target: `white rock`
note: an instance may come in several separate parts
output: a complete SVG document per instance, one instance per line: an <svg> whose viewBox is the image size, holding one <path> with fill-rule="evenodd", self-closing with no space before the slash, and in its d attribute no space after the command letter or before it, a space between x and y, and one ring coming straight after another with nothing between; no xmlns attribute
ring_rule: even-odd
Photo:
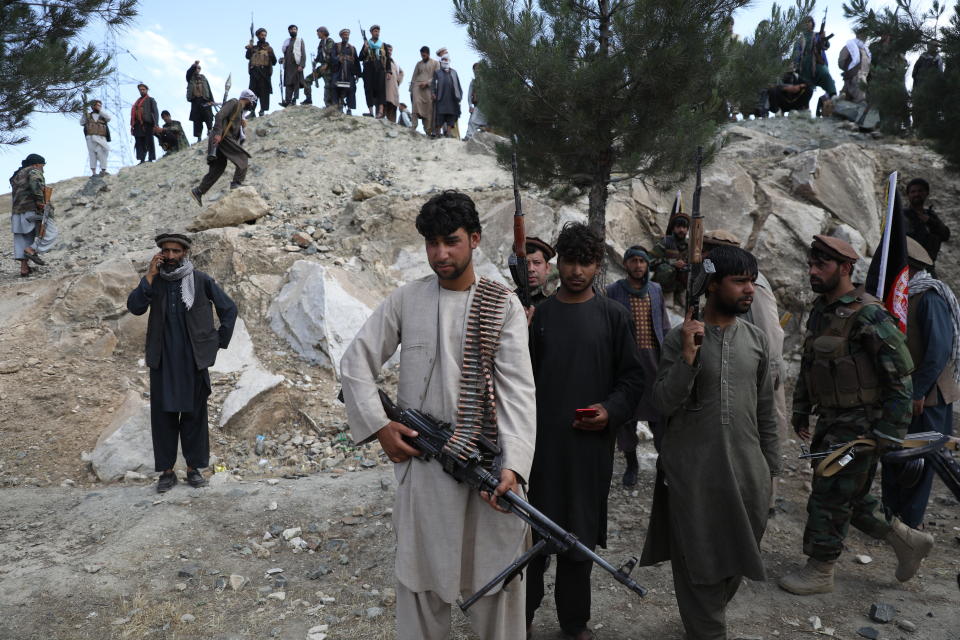
<svg viewBox="0 0 960 640"><path fill-rule="evenodd" d="M339 362L348 345L372 312L374 301L368 303L369 293L363 291L352 282L350 273L334 267L325 267L318 263L301 260L294 263L288 273L288 281L270 306L269 315L271 328L289 343L294 350L308 361L336 369L339 376Z"/></svg>
<svg viewBox="0 0 960 640"><path fill-rule="evenodd" d="M855 556L856 563L857 562L864 565L868 564L872 562L872 558L868 555L863 554L859 554Z"/></svg>
<svg viewBox="0 0 960 640"><path fill-rule="evenodd" d="M241 575L235 574L231 574L229 577L229 585L233 591L239 591L248 582L247 578Z"/></svg>
<svg viewBox="0 0 960 640"><path fill-rule="evenodd" d="M210 372L223 373L231 373L238 372L250 366L259 366L259 362L255 355L252 341L243 319L238 317L228 349L218 351L215 364L210 368Z"/></svg>
<svg viewBox="0 0 960 640"><path fill-rule="evenodd" d="M153 469L154 463L150 421L150 406L135 392L129 391L121 407L117 410L111 423L100 435L91 455L91 461L94 472L101 481L107 482L125 477L126 471L148 472Z"/></svg>
<svg viewBox="0 0 960 640"><path fill-rule="evenodd" d="M281 601L285 600L286 596L286 593L282 591L279 591L268 594L267 598L270 599Z"/></svg>
<svg viewBox="0 0 960 640"><path fill-rule="evenodd" d="M276 501L272 501L268 503L267 508L268 511L274 511L278 509L278 504Z"/></svg>
<svg viewBox="0 0 960 640"><path fill-rule="evenodd" d="M82 275L67 280L62 284L52 308L52 315L59 323L76 322L88 322L115 319L127 314L126 301L129 294L139 283L140 277L128 258L114 258L98 264Z"/></svg>
<svg viewBox="0 0 960 640"><path fill-rule="evenodd" d="M273 374L258 366L246 368L238 381L236 388L231 392L224 401L220 418L220 427L225 428L233 417L263 394L283 382L284 376L277 374Z"/></svg>
<svg viewBox="0 0 960 640"><path fill-rule="evenodd" d="M134 471L128 470L123 477L124 481L140 481L148 479L145 474Z"/></svg>
<svg viewBox="0 0 960 640"><path fill-rule="evenodd" d="M269 212L270 208L253 187L249 186L244 186L229 191L226 195L202 211L186 228L190 231L199 231L212 228L232 226L256 220Z"/></svg>
<svg viewBox="0 0 960 640"><path fill-rule="evenodd" d="M196 619L194 615L188 613L181 615L180 620L181 622L189 624L189 623L193 623Z"/></svg>
<svg viewBox="0 0 960 640"><path fill-rule="evenodd" d="M301 535L302 531L300 527L295 527L286 529L282 533L283 538L288 541L292 540L292 539Z"/></svg>
<svg viewBox="0 0 960 640"><path fill-rule="evenodd" d="M808 622L810 623L811 627L814 631L818 631L822 628L822 624L821 619L817 616L812 616L808 618Z"/></svg>

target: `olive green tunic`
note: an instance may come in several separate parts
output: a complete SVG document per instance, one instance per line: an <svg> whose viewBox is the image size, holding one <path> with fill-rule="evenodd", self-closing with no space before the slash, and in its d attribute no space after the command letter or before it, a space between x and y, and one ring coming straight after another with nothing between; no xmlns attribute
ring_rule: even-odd
<svg viewBox="0 0 960 640"><path fill-rule="evenodd" d="M739 319L728 328L707 325L702 346L693 367L682 358L680 326L671 330L665 338L654 393L654 402L668 420L660 452L652 515L640 564L647 566L670 559L670 538L671 520L677 525L673 533L682 549L693 584L715 584L736 575L756 580L766 579L759 546L766 524L772 475L779 473L779 446L766 338L759 328ZM696 403L691 398L691 391L695 391Z"/></svg>

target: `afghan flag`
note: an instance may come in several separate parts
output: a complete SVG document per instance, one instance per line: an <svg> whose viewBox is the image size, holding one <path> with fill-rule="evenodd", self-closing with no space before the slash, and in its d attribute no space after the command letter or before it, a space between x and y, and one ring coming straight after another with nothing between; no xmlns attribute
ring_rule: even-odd
<svg viewBox="0 0 960 640"><path fill-rule="evenodd" d="M881 242L871 261L866 282L866 290L882 300L885 307L897 319L900 330L906 334L908 303L908 284L909 280L906 239L906 228L902 213L901 202L897 188L898 172L894 172L889 176L886 191L887 204L885 217L883 221Z"/></svg>

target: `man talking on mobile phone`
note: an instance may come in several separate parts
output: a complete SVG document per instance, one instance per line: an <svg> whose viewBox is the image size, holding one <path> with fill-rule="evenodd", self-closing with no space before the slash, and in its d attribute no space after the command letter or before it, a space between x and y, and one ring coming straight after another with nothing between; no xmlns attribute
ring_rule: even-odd
<svg viewBox="0 0 960 640"><path fill-rule="evenodd" d="M643 370L627 311L620 303L594 293L593 283L604 255L604 242L584 224L572 223L565 225L556 243L560 287L557 293L539 305L531 325L531 348L537 399L537 439L530 479L529 502L592 549L606 544L607 500L613 472L614 447L618 428L634 413L644 385ZM592 561L572 553L558 555L555 595L559 625L568 637L585 640L595 637L587 625L590 618ZM543 599L548 556L543 555L530 562L527 583L527 607L528 637L535 612Z"/></svg>

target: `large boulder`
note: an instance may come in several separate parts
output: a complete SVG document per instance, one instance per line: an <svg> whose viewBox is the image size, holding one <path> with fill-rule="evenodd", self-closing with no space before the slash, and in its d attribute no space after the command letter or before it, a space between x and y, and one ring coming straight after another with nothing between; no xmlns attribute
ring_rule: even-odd
<svg viewBox="0 0 960 640"><path fill-rule="evenodd" d="M315 262L299 260L288 270L288 280L272 303L268 314L271 327L277 334L286 340L297 353L312 363L338 370L340 360L349 343L372 312L377 303L368 292L357 286L351 273L336 267L327 267Z"/></svg>
<svg viewBox="0 0 960 640"><path fill-rule="evenodd" d="M219 424L221 428L229 428L230 421L245 408L261 396L281 383L284 379L283 375L273 374L258 365L258 363L245 368L236 386L225 399L222 408Z"/></svg>
<svg viewBox="0 0 960 640"><path fill-rule="evenodd" d="M228 349L218 352L215 364L210 368L210 372L223 373L232 373L240 371L248 367L259 366L253 347L253 343L242 318L238 318L236 322Z"/></svg>
<svg viewBox="0 0 960 640"><path fill-rule="evenodd" d="M107 482L123 478L127 471L147 473L153 470L154 462L150 421L150 404L143 400L137 392L129 391L111 423L100 435L91 456L91 461L94 472L101 481Z"/></svg>
<svg viewBox="0 0 960 640"><path fill-rule="evenodd" d="M789 178L791 192L819 208L824 209L838 219L862 233L871 249L876 247L880 239L879 213L881 209L878 193L878 168L874 154L857 145L848 143L831 148L805 152L787 160L782 164L791 170Z"/></svg>
<svg viewBox="0 0 960 640"><path fill-rule="evenodd" d="M93 269L64 283L53 306L53 317L60 323L74 322L97 325L101 321L119 318L126 313L126 300L128 295L138 284L140 277L134 269L131 261L126 258L115 258L96 265Z"/></svg>
<svg viewBox="0 0 960 640"><path fill-rule="evenodd" d="M270 210L269 206L253 187L244 186L229 191L224 197L206 208L186 228L192 232L221 227L227 227L254 221L267 214Z"/></svg>

